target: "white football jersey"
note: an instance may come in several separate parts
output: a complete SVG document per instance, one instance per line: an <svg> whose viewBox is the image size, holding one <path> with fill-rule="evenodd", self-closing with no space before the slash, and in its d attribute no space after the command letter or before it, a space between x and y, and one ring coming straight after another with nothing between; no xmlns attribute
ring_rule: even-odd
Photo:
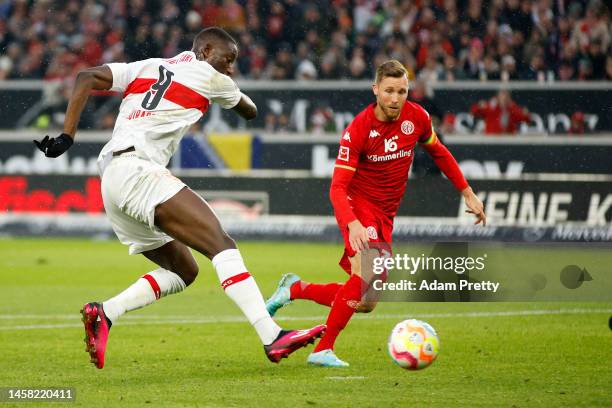
<svg viewBox="0 0 612 408"><path fill-rule="evenodd" d="M111 90L123 92L124 96L120 108L111 139L103 148L98 159L98 165L101 176L113 153L133 146L139 156L161 165L166 166L183 136L192 124L199 120L207 110L210 103L217 103L224 109L234 108L241 99L241 93L235 82L228 76L217 71L207 62L197 60L194 52L186 51L170 59L155 58L129 63L113 63L105 64L112 70L113 82Z"/></svg>

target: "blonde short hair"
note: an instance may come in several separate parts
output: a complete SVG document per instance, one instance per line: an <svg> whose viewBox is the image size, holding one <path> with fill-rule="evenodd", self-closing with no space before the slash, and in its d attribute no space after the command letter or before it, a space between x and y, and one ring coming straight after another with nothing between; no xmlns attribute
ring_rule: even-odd
<svg viewBox="0 0 612 408"><path fill-rule="evenodd" d="M407 76L407 71L405 67L397 60L393 60L386 61L379 66L376 71L375 83L378 84L386 77L390 77L399 78L405 75Z"/></svg>

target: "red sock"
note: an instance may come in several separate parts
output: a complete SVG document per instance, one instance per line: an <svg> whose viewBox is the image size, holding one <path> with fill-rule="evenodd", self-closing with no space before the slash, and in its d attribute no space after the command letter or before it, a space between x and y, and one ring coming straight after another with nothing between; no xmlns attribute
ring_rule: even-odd
<svg viewBox="0 0 612 408"><path fill-rule="evenodd" d="M360 277L356 275L352 275L349 279L338 291L335 298L326 322L327 326L327 330L323 337L314 350L315 353L326 349L333 349L336 338L347 324L352 316L355 312L355 308L361 299L361 289L362 281Z"/></svg>
<svg viewBox="0 0 612 408"><path fill-rule="evenodd" d="M291 286L290 291L290 297L292 300L297 299L304 299L311 300L322 305L331 306L338 291L343 285L339 283L320 284L316 284L300 281L298 281Z"/></svg>

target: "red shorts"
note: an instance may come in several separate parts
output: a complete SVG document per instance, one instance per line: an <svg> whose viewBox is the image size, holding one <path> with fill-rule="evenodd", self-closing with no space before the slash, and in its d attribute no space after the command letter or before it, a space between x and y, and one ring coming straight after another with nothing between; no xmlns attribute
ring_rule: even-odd
<svg viewBox="0 0 612 408"><path fill-rule="evenodd" d="M360 221L367 231L370 243L389 244L379 246L390 251L390 245L392 242L393 218L385 214L375 207L362 204L353 208L356 217ZM348 226L341 230L345 245L344 254L340 260L339 264L350 276L351 272L351 265L348 257L352 257L357 253L350 247L349 236Z"/></svg>

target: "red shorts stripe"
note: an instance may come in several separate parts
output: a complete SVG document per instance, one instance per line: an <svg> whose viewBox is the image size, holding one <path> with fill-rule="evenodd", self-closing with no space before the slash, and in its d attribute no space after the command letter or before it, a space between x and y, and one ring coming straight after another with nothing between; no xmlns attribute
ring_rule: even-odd
<svg viewBox="0 0 612 408"><path fill-rule="evenodd" d="M247 279L251 276L249 272L245 272L233 276L223 281L221 285L224 290L228 287L234 284L242 281Z"/></svg>
<svg viewBox="0 0 612 408"><path fill-rule="evenodd" d="M162 97L162 98L188 109L197 109L204 113L206 112L209 106L209 100L197 92L186 86L178 82L172 82L170 86ZM137 78L129 84L124 93L124 98L131 94L140 94L148 92L151 86L158 81L155 79Z"/></svg>
<svg viewBox="0 0 612 408"><path fill-rule="evenodd" d="M157 282L151 275L147 274L146 274L142 277L147 280L151 286L154 292L156 299L159 299L161 296L161 291L159 286Z"/></svg>

